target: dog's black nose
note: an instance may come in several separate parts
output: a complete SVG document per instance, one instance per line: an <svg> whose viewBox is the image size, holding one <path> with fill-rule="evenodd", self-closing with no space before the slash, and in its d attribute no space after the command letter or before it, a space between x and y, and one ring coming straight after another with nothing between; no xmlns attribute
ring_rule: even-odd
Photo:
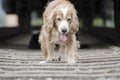
<svg viewBox="0 0 120 80"><path fill-rule="evenodd" d="M62 29L62 32L65 33L67 32L67 29Z"/></svg>

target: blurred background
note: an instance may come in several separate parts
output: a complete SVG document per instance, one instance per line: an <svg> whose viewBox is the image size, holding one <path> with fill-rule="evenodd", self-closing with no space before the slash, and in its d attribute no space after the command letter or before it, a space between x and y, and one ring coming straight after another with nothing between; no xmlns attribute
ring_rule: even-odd
<svg viewBox="0 0 120 80"><path fill-rule="evenodd" d="M0 0L0 47L3 48L16 48L29 49L27 48L34 49L38 49L40 48L37 41L38 39L39 32L41 28L42 24L42 14L44 10L46 5L50 0ZM80 24L79 31L77 34L77 39L81 41L81 48L96 47L102 46L101 45L101 41L115 45L119 45L120 41L120 21L119 23L120 17L120 1L118 0L71 0L71 1L75 6L76 9L78 13L79 19Z"/></svg>
<svg viewBox="0 0 120 80"><path fill-rule="evenodd" d="M78 50L79 54L79 61L75 64L67 64L66 62L62 62L62 61L46 63L43 57L41 56L40 52L40 46L38 43L38 37L41 27L43 23L42 18L42 14L44 10L47 3L53 0L0 0L0 80L120 80L120 0L70 0L75 6L79 20L80 25L79 28L79 32L76 34L77 38L80 42L81 48ZM58 56L59 56L58 52L55 52L57 57Z"/></svg>

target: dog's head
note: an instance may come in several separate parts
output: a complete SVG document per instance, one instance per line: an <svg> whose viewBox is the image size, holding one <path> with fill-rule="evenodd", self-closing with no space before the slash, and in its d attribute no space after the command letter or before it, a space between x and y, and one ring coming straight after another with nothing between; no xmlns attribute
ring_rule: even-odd
<svg viewBox="0 0 120 80"><path fill-rule="evenodd" d="M48 24L47 29L48 27L48 31L52 30L53 28L57 28L55 29L58 30L60 34L65 35L68 33L75 33L79 30L78 29L79 24L77 14L75 9L73 5L72 4L68 5L67 4L65 5L59 5L55 7L57 8L55 8L50 12L49 13L47 16L48 16L48 17L45 24L47 23Z"/></svg>
<svg viewBox="0 0 120 80"><path fill-rule="evenodd" d="M52 10L48 13L44 15L44 24L48 26L45 27L47 27L47 31L50 32L54 28L59 31L60 34L65 35L68 33L76 33L78 30L79 23L78 20L77 13L73 5L71 4L69 4L65 3L67 4L56 5L54 9L53 7L53 10Z"/></svg>
<svg viewBox="0 0 120 80"><path fill-rule="evenodd" d="M57 26L57 28L61 35L62 34L67 34L69 32L74 32L78 31L78 25L79 27L78 19L76 13L76 11L71 9L70 7L64 6L62 7L56 11L53 17L53 23L51 23L55 25L56 28Z"/></svg>
<svg viewBox="0 0 120 80"><path fill-rule="evenodd" d="M70 11L69 7L62 7L56 12L56 15L55 15L55 24L56 24L56 26L58 28L58 30L60 32L60 34L67 34L70 31L70 28L72 28L73 26L70 24L75 23L72 20L73 19L73 14L72 14L72 11ZM75 29L76 27L74 27ZM75 25L74 26L75 26Z"/></svg>

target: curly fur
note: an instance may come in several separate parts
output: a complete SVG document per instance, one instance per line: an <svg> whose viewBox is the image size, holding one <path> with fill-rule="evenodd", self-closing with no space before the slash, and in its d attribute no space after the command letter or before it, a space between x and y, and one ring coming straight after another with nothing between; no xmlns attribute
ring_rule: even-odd
<svg viewBox="0 0 120 80"><path fill-rule="evenodd" d="M54 46L55 44L59 44L60 45L60 49L59 50L62 55L62 58L66 60L67 60L68 63L73 63L77 62L78 58L77 47L77 42L76 37L75 35L78 30L79 23L78 20L77 14L75 9L72 3L71 3L67 0L55 0L53 1L48 3L48 4L43 14L43 24L41 32L40 31L39 41L41 44L42 54L48 62L49 61L50 61L55 58L54 50ZM61 29L65 28L67 29L67 31L65 35L67 38L67 40L65 41L60 40L61 30ZM57 19L60 17L62 19Z"/></svg>

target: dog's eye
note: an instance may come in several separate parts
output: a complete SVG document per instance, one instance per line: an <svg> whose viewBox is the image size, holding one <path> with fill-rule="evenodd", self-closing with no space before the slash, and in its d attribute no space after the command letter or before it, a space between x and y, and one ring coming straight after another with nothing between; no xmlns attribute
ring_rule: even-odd
<svg viewBox="0 0 120 80"><path fill-rule="evenodd" d="M67 21L70 21L72 19L68 18Z"/></svg>
<svg viewBox="0 0 120 80"><path fill-rule="evenodd" d="M57 18L58 21L61 21L61 18Z"/></svg>

